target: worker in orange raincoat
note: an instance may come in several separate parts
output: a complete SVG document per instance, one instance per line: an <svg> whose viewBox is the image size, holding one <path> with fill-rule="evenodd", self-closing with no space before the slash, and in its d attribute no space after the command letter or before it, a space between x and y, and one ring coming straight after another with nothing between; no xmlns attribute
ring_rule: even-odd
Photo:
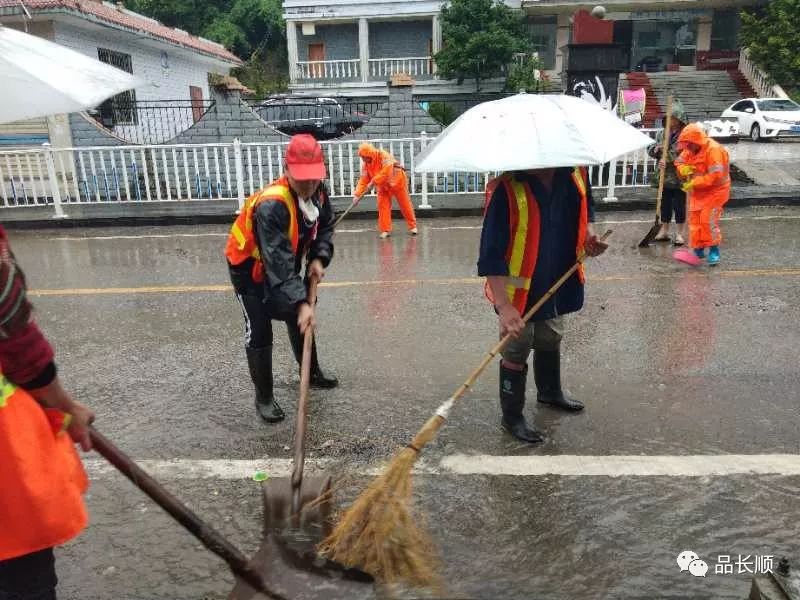
<svg viewBox="0 0 800 600"><path fill-rule="evenodd" d="M719 223L723 208L729 199L731 182L729 168L729 156L727 151L721 144L710 138L698 124L690 124L685 127L679 136L677 146L680 154L675 163L678 174L685 180L681 188L687 193L688 203L689 243L691 251L683 249L675 252L674 257L678 260L696 266L706 257L706 247L709 251L707 259L709 265L717 265L720 261L720 245L722 238Z"/></svg>
<svg viewBox="0 0 800 600"><path fill-rule="evenodd" d="M82 497L89 483L72 443L79 442L85 451L91 448L88 426L93 419L93 413L74 399L62 386L53 361L53 349L32 319L31 306L26 297L25 279L12 253L4 229L0 227L0 410L0 599L54 600L57 581L53 548L77 536L87 524L87 514Z"/></svg>
<svg viewBox="0 0 800 600"><path fill-rule="evenodd" d="M396 198L410 234L416 235L418 231L414 211L408 191L408 182L404 167L387 151L379 149L368 143L362 143L358 149L358 154L363 162L362 173L353 196L353 203L357 204L370 188L375 187L377 194L378 226L382 240L390 236L392 229L391 206L392 197Z"/></svg>

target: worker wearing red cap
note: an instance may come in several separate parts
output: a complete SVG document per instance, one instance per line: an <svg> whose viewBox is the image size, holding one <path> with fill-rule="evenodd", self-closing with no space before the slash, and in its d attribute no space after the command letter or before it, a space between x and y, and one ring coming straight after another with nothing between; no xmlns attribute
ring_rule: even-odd
<svg viewBox="0 0 800 600"><path fill-rule="evenodd" d="M392 232L392 219L391 215L392 197L396 197L402 214L406 222L410 234L416 235L418 231L415 216L408 189L408 180L404 168L389 152L379 149L368 143L362 143L357 150L363 162L362 173L353 195L353 200L356 204L373 186L377 194L378 226L381 238L386 239Z"/></svg>
<svg viewBox="0 0 800 600"><path fill-rule="evenodd" d="M710 138L698 124L690 124L685 127L678 138L677 147L681 153L675 163L678 174L685 181L681 188L688 194L689 245L692 251L676 251L673 256L678 260L696 266L705 258L711 266L720 263L720 245L722 238L719 223L724 204L729 200L731 183L728 152L722 145Z"/></svg>
<svg viewBox="0 0 800 600"><path fill-rule="evenodd" d="M272 320L285 321L293 351L298 364L302 361L303 333L315 320L315 308L307 302L307 282L310 277L321 279L333 255L333 235L334 215L324 183L326 172L322 149L316 140L307 133L292 137L286 149L283 176L248 198L240 214L232 226L225 250L231 279L245 319L245 347L250 375L256 390L255 401L258 414L267 422L279 422L286 416L274 397L272 366ZM319 365L315 343L312 350L311 386L322 388L332 388L339 384L336 378L325 376ZM302 263L305 257L305 278L301 275Z"/></svg>

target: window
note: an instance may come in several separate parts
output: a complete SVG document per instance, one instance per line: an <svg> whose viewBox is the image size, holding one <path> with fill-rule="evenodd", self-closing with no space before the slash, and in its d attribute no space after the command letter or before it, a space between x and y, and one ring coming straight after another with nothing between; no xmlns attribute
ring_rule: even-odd
<svg viewBox="0 0 800 600"><path fill-rule="evenodd" d="M136 96L134 90L127 90L107 100L99 107L101 121L105 127L112 128L117 125L134 125L138 124L136 105ZM98 57L100 61L132 74L133 72L131 55L102 48L98 48Z"/></svg>
<svg viewBox="0 0 800 600"><path fill-rule="evenodd" d="M529 21L528 26L528 32L531 51L537 53L544 69L553 69L555 65L556 37L557 28L555 16L552 18L539 18Z"/></svg>
<svg viewBox="0 0 800 600"><path fill-rule="evenodd" d="M782 112L787 111L796 112L800 112L800 106L794 102L788 99L768 99L758 101L758 106L763 111L771 111Z"/></svg>
<svg viewBox="0 0 800 600"><path fill-rule="evenodd" d="M711 43L710 50L737 50L739 46L738 41L738 36L740 25L740 19L736 10L715 10L713 14L712 23Z"/></svg>
<svg viewBox="0 0 800 600"><path fill-rule="evenodd" d="M731 110L737 112L745 112L745 109L749 108L753 109L753 105L751 101L745 101L741 101L735 104L731 108Z"/></svg>
<svg viewBox="0 0 800 600"><path fill-rule="evenodd" d="M654 31L640 31L638 34L638 46L642 48L656 48L660 47L661 38L660 31L656 30Z"/></svg>

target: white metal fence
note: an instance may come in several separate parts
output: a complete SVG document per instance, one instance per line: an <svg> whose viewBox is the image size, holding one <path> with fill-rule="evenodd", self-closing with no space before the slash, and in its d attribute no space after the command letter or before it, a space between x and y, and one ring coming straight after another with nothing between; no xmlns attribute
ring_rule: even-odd
<svg viewBox="0 0 800 600"><path fill-rule="evenodd" d="M64 204L141 203L160 201L213 201L237 199L241 206L245 198L278 177L282 170L284 143L241 143L237 140L229 144L127 146L58 149L48 145L35 149L0 151L0 207L10 208L51 204L57 216L64 213ZM482 193L488 181L494 174L441 172L422 175L414 172L416 156L431 139L424 135L414 138L371 140L373 144L389 151L407 168L411 193L419 199L421 208L430 207L430 198L437 195ZM654 172L654 161L643 150L590 170L593 188L605 188L605 199L612 199L618 187L648 186ZM350 197L356 187L361 166L357 151L360 140L322 142L328 171L328 183L332 197ZM642 130L653 136L657 130ZM604 198L599 192L595 194L599 202Z"/></svg>

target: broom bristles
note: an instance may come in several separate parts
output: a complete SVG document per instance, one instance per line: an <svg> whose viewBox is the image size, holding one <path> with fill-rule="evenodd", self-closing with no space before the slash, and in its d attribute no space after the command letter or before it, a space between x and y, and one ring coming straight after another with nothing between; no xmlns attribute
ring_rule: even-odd
<svg viewBox="0 0 800 600"><path fill-rule="evenodd" d="M381 475L377 477L343 514L333 531L320 545L320 552L331 559L347 566L362 569L384 583L397 583L402 582L421 587L438 587L440 582L436 572L437 561L431 540L426 530L415 522L410 509L412 490L411 472L421 449L435 437L445 420L437 415L429 419L408 447L399 452Z"/></svg>

